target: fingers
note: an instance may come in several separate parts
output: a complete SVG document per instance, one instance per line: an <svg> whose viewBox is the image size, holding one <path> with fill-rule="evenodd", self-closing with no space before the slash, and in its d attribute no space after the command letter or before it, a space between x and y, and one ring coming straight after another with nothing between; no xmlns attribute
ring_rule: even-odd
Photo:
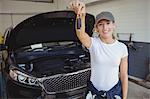
<svg viewBox="0 0 150 99"><path fill-rule="evenodd" d="M75 7L78 7L79 3L79 1L77 0L75 0Z"/></svg>
<svg viewBox="0 0 150 99"><path fill-rule="evenodd" d="M77 1L74 1L69 4L69 8L73 10L76 14L80 16L84 14L85 14L85 4L84 3L79 1L80 0L75 0Z"/></svg>
<svg viewBox="0 0 150 99"><path fill-rule="evenodd" d="M78 7L78 15L82 16L83 15L85 14L85 4L81 2L79 6Z"/></svg>
<svg viewBox="0 0 150 99"><path fill-rule="evenodd" d="M74 7L75 3L74 1L72 2L70 2L69 7L71 9L74 11L75 11L75 5Z"/></svg>

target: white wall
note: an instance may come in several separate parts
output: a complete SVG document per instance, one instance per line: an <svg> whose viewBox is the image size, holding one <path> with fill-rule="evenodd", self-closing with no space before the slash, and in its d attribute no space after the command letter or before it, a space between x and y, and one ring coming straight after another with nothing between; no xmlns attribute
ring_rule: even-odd
<svg viewBox="0 0 150 99"><path fill-rule="evenodd" d="M58 10L68 10L67 6L68 7L69 7L69 3L74 0L58 0Z"/></svg>
<svg viewBox="0 0 150 99"><path fill-rule="evenodd" d="M111 11L114 15L116 19L117 27L116 33L134 33L133 38L133 40L137 41L146 42L150 42L150 36L148 36L150 33L149 34L150 28L150 0L112 0L112 1L101 3L90 6L87 7L87 12L92 14L95 15L102 11ZM58 5L59 5L59 9L66 9L66 7L69 3L72 0L59 0ZM129 36L129 34L123 34L125 35L120 35L120 39L123 40L128 40Z"/></svg>
<svg viewBox="0 0 150 99"><path fill-rule="evenodd" d="M0 16L0 32L1 34L2 26L2 16ZM2 1L0 0L0 13L2 10Z"/></svg>
<svg viewBox="0 0 150 99"><path fill-rule="evenodd" d="M56 10L58 6L57 3L58 2L51 3L47 3L31 2L18 1L8 0L2 0L2 12L5 13L24 13L24 15L12 14L14 15L0 15L0 18L1 16L3 20L2 22L3 26L2 24L2 29L0 29L0 32L4 33L5 29L13 25L14 26L15 26L22 21L31 16L35 15L35 13L47 12ZM56 1L58 0L54 0Z"/></svg>
<svg viewBox="0 0 150 99"><path fill-rule="evenodd" d="M148 4L147 2L148 6L148 39L150 39L150 0L148 0ZM149 48L150 50L150 47Z"/></svg>
<svg viewBox="0 0 150 99"><path fill-rule="evenodd" d="M115 0L117 1L113 1L105 3L99 4L92 6L87 7L87 11L95 15L102 11L111 11L114 15L116 17L117 29L116 33L134 33L133 38L133 40L137 41L146 42L150 42L150 40L148 36L150 30L148 29L150 25L150 22L148 22L149 17L148 14L148 10L149 12L148 6L150 6L150 4L148 4L149 0ZM127 39L124 34L124 37L126 38L122 38L120 39L125 40Z"/></svg>
<svg viewBox="0 0 150 99"><path fill-rule="evenodd" d="M146 42L150 42L150 18L150 0L113 0L111 1L94 5L90 6L87 7L87 12L92 14L95 15L104 10L111 11L114 15L116 19L117 27L116 33L134 33L133 40L138 41ZM36 12L37 13L50 11L57 10L66 10L66 8L71 0L54 0L54 3L52 4L42 3L28 2L18 1L4 0L0 0L0 7L2 10L2 12L9 13L32 13ZM30 15L0 15L0 28L0 32L4 33L4 30L8 27L12 25L14 26L23 20L29 17L30 16L32 16L32 14ZM127 40L128 39L128 35L124 35L121 39L123 40ZM3 20L1 20L2 17ZM1 9L0 11L1 13Z"/></svg>

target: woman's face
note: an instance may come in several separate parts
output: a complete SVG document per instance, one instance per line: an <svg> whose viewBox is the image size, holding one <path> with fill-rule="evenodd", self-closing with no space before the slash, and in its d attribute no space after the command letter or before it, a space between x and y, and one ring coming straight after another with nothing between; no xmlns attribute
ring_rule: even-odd
<svg viewBox="0 0 150 99"><path fill-rule="evenodd" d="M100 35L101 37L105 39L112 38L112 34L115 28L115 23L111 21L107 20L101 20L97 23L96 27L97 31Z"/></svg>

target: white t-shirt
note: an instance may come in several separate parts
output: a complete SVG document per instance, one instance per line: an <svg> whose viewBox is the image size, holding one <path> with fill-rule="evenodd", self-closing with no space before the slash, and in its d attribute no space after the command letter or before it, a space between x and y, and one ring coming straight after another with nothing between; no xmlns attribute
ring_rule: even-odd
<svg viewBox="0 0 150 99"><path fill-rule="evenodd" d="M91 44L90 48L88 48L90 53L91 61L91 75L90 80L93 84L95 88L99 90L99 91L102 90L108 91L109 90L118 82L119 78L118 76L119 72L119 67L121 59L122 58L128 55L128 51L126 45L122 43L117 40L112 44L107 44L101 41L99 37L91 37L92 44Z"/></svg>

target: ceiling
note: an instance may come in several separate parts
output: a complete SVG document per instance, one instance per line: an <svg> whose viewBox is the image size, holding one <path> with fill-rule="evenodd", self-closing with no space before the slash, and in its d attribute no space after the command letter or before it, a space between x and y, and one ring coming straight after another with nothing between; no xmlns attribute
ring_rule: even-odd
<svg viewBox="0 0 150 99"><path fill-rule="evenodd" d="M100 3L111 1L115 1L113 0L83 0L81 1L85 2L86 5L91 5L95 4ZM24 1L31 2L35 2L48 3L54 3L54 0L13 0L16 1ZM59 1L60 0L58 0L58 1ZM64 0L64 1L65 1L66 0Z"/></svg>
<svg viewBox="0 0 150 99"><path fill-rule="evenodd" d="M35 2L48 3L53 3L55 1L53 0L13 0L16 1L24 1L31 2Z"/></svg>

